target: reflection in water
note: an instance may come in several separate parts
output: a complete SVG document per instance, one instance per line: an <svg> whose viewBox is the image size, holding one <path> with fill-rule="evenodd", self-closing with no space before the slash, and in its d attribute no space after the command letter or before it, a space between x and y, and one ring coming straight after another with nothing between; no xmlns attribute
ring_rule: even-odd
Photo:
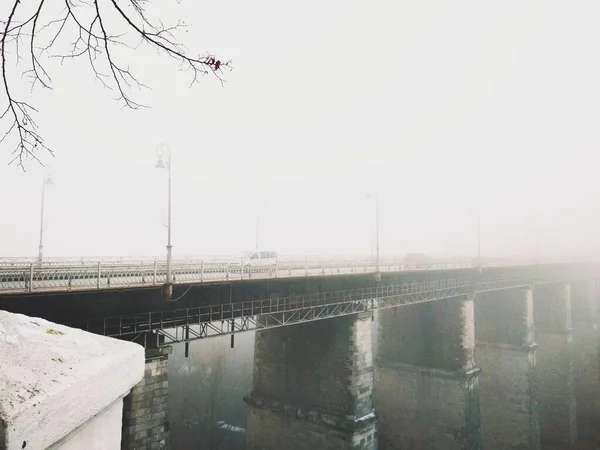
<svg viewBox="0 0 600 450"><path fill-rule="evenodd" d="M254 332L248 332L237 336L235 349L231 349L229 338L225 337L195 341L190 344L190 353L188 358L184 358L184 345L175 345L169 361L169 399L172 445L173 450L184 450L194 448L228 450L241 450L245 448L245 435L246 409L242 398L251 390L254 347Z"/></svg>

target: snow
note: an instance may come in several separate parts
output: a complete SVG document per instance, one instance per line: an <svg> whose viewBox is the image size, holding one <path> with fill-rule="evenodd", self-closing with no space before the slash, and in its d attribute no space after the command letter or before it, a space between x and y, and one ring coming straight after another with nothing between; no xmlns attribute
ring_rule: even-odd
<svg viewBox="0 0 600 450"><path fill-rule="evenodd" d="M374 418L375 418L375 414L376 413L372 412L354 420L356 421L354 422L360 422Z"/></svg>
<svg viewBox="0 0 600 450"><path fill-rule="evenodd" d="M89 333L49 322L43 319L0 311L0 448L4 445L7 450L26 448L45 449L92 418L129 392L143 377L145 361L143 348L139 345Z"/></svg>
<svg viewBox="0 0 600 450"><path fill-rule="evenodd" d="M217 423L219 426L219 428L227 430L231 432L235 432L244 433L247 431L244 428L238 427L227 423L223 421L218 421Z"/></svg>

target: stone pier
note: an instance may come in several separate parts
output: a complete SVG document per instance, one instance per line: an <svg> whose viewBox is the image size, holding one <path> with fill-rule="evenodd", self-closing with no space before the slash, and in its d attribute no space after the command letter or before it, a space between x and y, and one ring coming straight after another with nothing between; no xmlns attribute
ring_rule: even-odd
<svg viewBox="0 0 600 450"><path fill-rule="evenodd" d="M534 290L534 315L535 339L538 345L536 356L539 399L539 413L540 429L542 444L554 445L563 448L574 443L577 437L576 402L575 387L570 285L566 283L537 285Z"/></svg>
<svg viewBox="0 0 600 450"><path fill-rule="evenodd" d="M538 417L538 407L536 373L536 346L534 342L533 295L531 287L493 291L478 294L475 300L475 335L476 343L475 358L482 371L479 380L483 449L496 450L516 448L535 450L541 447Z"/></svg>
<svg viewBox="0 0 600 450"><path fill-rule="evenodd" d="M168 418L168 385L167 370L168 356L172 351L172 347L147 348L144 355L146 359L144 377L137 385L132 388L131 393L124 398L123 407L123 431L121 445L121 450L170 450L170 438Z"/></svg>
<svg viewBox="0 0 600 450"><path fill-rule="evenodd" d="M577 429L579 438L591 438L600 435L600 377L599 348L600 342L598 328L598 311L596 287L594 280L571 283L571 297L573 332L574 364L576 392L577 420Z"/></svg>
<svg viewBox="0 0 600 450"><path fill-rule="evenodd" d="M248 405L247 434L249 450L312 450L324 448L335 450L375 450L377 446L375 418L372 401L373 371L372 363L371 312L351 315L256 332L253 386L251 394L244 399Z"/></svg>
<svg viewBox="0 0 600 450"><path fill-rule="evenodd" d="M480 369L474 365L474 305L472 296L460 296L440 301L410 305L379 311L378 355L376 366L375 395L381 449L409 449L472 450L481 448L480 411L479 407L478 376Z"/></svg>

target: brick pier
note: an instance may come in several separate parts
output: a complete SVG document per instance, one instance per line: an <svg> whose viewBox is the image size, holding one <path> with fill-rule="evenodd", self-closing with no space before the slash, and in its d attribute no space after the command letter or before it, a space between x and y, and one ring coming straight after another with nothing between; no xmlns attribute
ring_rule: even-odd
<svg viewBox="0 0 600 450"><path fill-rule="evenodd" d="M121 450L170 450L170 437L168 419L168 385L167 370L168 356L172 351L172 347L162 347L164 348L146 350L146 360L144 377L142 381L132 388L131 393L124 398L123 411L123 429Z"/></svg>

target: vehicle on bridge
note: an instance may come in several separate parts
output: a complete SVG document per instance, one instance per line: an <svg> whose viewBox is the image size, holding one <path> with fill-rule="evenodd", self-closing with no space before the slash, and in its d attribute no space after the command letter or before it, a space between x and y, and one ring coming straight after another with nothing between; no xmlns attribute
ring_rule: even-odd
<svg viewBox="0 0 600 450"><path fill-rule="evenodd" d="M253 251L240 251L228 264L229 271L237 269L247 271L251 269L258 269L260 272L262 268L266 272L271 273L276 271L278 259L277 251L262 251L257 250Z"/></svg>
<svg viewBox="0 0 600 450"><path fill-rule="evenodd" d="M407 253L404 258L404 265L409 268L423 268L427 266L430 262L431 258L423 253Z"/></svg>

